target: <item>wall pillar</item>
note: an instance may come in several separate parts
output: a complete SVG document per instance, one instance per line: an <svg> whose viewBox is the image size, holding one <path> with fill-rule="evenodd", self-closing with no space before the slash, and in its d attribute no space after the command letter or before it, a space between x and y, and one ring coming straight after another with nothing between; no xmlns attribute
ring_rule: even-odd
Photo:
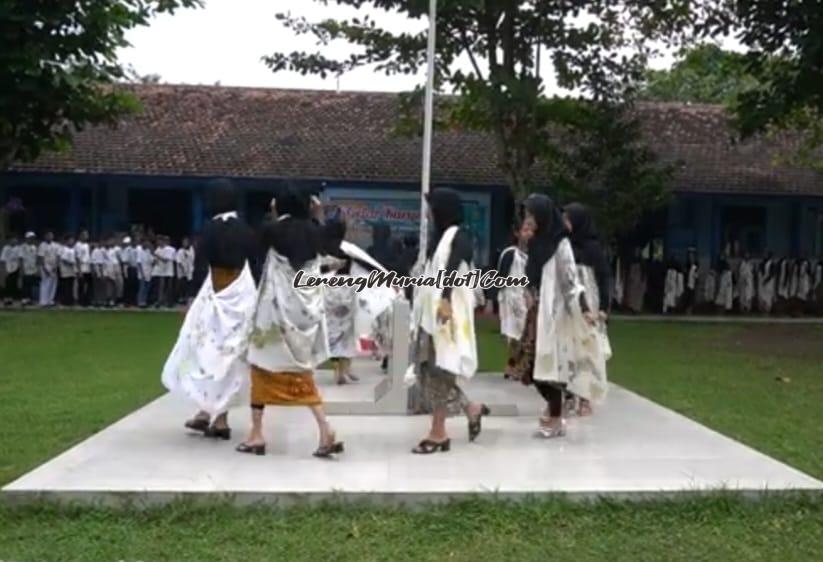
<svg viewBox="0 0 823 562"><path fill-rule="evenodd" d="M204 221L205 210L202 190L201 190L196 187L191 190L192 210L192 233L200 232Z"/></svg>

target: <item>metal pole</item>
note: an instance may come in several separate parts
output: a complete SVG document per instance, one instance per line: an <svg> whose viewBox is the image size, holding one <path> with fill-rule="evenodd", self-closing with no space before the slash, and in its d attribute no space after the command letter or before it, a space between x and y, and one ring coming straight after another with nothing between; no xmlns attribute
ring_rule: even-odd
<svg viewBox="0 0 823 562"><path fill-rule="evenodd" d="M436 5L438 0L430 0L429 13L429 26L427 46L427 81L425 95L423 153L421 187L420 243L419 263L423 263L425 256L428 237L428 222L426 198L430 188L433 105L433 96L435 64Z"/></svg>

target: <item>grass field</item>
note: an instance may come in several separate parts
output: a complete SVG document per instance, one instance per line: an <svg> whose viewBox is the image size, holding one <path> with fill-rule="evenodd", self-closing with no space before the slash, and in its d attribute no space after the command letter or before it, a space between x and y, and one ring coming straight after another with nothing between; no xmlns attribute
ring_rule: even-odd
<svg viewBox="0 0 823 562"><path fill-rule="evenodd" d="M222 505L203 507L182 504L141 512L114 512L98 509L70 509L44 505L16 509L0 506L0 560L388 560L708 560L815 560L823 550L823 501L807 498L772 498L755 504L720 495L678 502L655 501L636 504L602 502L592 505L570 505L557 498L516 505L485 501L466 502L416 513L349 506L292 509L274 512L265 509L241 510ZM661 324L618 321L610 329L616 356L609 367L614 381L816 476L823 477L823 369L823 327L802 326ZM179 314L40 312L0 314L0 486L159 395L159 371L180 322ZM504 349L490 323L480 325L481 366L485 370L501 369Z"/></svg>

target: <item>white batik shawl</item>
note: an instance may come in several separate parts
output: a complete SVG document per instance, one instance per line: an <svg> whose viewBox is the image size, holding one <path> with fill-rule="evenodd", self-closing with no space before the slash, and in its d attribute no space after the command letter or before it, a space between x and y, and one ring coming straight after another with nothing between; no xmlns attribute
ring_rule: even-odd
<svg viewBox="0 0 823 562"><path fill-rule="evenodd" d="M796 295L798 299L805 301L809 300L812 290L812 282L811 273L808 262L803 261L798 268L797 283L797 291Z"/></svg>
<svg viewBox="0 0 823 562"><path fill-rule="evenodd" d="M741 309L747 311L751 309L752 303L756 294L756 290L754 276L753 264L749 260L744 260L739 264L737 291L740 301Z"/></svg>
<svg viewBox="0 0 823 562"><path fill-rule="evenodd" d="M249 332L257 295L256 287L247 263L241 273L231 284L218 292L214 290L211 275L207 277L187 313L177 341L163 368L162 381L167 390L183 394L196 403L199 408L214 415L224 412L232 403L249 378L249 367L245 360Z"/></svg>
<svg viewBox="0 0 823 562"><path fill-rule="evenodd" d="M302 286L294 288L296 272L286 258L271 248L268 253L260 286L259 295L253 321L249 347L247 356L249 363L272 372L292 371L297 372L310 371L329 357L326 335L326 325L322 286L310 287ZM320 273L320 259L314 259L304 264L302 270L306 276L318 277Z"/></svg>
<svg viewBox="0 0 823 562"><path fill-rule="evenodd" d="M717 296L717 273L713 270L708 271L703 284L703 302L714 304Z"/></svg>
<svg viewBox="0 0 823 562"><path fill-rule="evenodd" d="M734 286L732 273L729 269L720 274L720 279L715 304L722 307L726 310L730 310L733 308L734 290Z"/></svg>
<svg viewBox="0 0 823 562"><path fill-rule="evenodd" d="M473 288L463 287L452 287L450 299L452 314L451 320L443 324L437 321L437 312L442 296L442 288L425 286L415 287L412 316L412 341L417 341L417 332L421 329L432 337L435 353L436 367L468 379L475 374L478 364L474 320L475 296ZM439 271L445 271L449 260L453 240L459 229L459 226L451 226L443 234L433 255L424 264L422 275L427 278L436 278ZM466 275L472 267L463 261L458 268L458 275Z"/></svg>
<svg viewBox="0 0 823 562"><path fill-rule="evenodd" d="M379 353L379 342L385 343L387 334L378 332L385 329L387 320L385 316L397 295L396 291L390 287L381 285L366 288L359 292L352 286L324 287L324 299L327 312L329 346L331 357L354 357L359 355ZM385 268L359 247L346 241L341 241L340 250L352 260L348 276L342 276L331 271L326 277L338 276L356 278L368 278L371 272L362 266L357 260L367 263L380 272L387 272Z"/></svg>
<svg viewBox="0 0 823 562"><path fill-rule="evenodd" d="M524 332L527 311L526 296L527 289L523 287L504 287L498 292L499 313L501 334L507 338L519 340ZM513 257L508 276L512 278L517 278L525 276L525 270L527 255L517 247L511 246L507 251L513 252Z"/></svg>
<svg viewBox="0 0 823 562"><path fill-rule="evenodd" d="M608 388L606 363L612 357L612 350L607 333L606 322L598 318L595 326L588 324L581 314L572 314L569 323L574 329L574 354L572 366L572 373L568 386L569 392L594 402L600 402L605 398ZM600 310L599 293L595 274L591 266L577 265L578 278L583 288L590 309L595 315Z"/></svg>
<svg viewBox="0 0 823 562"><path fill-rule="evenodd" d="M758 295L759 305L761 312L769 312L774 302L775 294L775 286L776 282L773 274L767 281L766 277L772 273L773 265L772 260L767 260L763 267L759 268L758 286L757 291Z"/></svg>
<svg viewBox="0 0 823 562"><path fill-rule="evenodd" d="M664 288L663 313L665 313L676 308L682 293L682 282L679 282L679 272L675 269L671 268L667 270Z"/></svg>
<svg viewBox="0 0 823 562"><path fill-rule="evenodd" d="M790 265L788 261L784 260L780 262L780 269L778 279L778 286L777 290L778 296L784 299L790 298L791 294L791 276Z"/></svg>
<svg viewBox="0 0 823 562"><path fill-rule="evenodd" d="M583 320L578 297L585 290L579 279L571 245L568 239L564 238L558 245L554 255L543 266L537 317L535 353L533 379L540 381L569 384L575 376L574 366L577 357L576 340L584 330L577 322ZM583 398L590 398L590 393L581 385L580 391Z"/></svg>

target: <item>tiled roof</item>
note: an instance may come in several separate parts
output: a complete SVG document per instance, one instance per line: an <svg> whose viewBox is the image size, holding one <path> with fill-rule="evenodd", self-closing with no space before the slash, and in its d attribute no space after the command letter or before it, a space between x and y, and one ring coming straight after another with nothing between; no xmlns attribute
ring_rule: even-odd
<svg viewBox="0 0 823 562"><path fill-rule="evenodd" d="M267 177L348 180L420 181L421 139L395 135L400 100L396 94L239 88L213 86L131 85L143 103L143 112L123 120L117 128L95 127L76 134L73 148L65 152L44 154L33 163L13 165L12 170L29 171L199 176ZM678 191L746 193L795 193L823 195L823 178L807 168L776 164L776 157L792 145L787 137L761 138L734 145L723 110L716 106L655 103L637 106L651 145L663 160L677 165L673 188ZM494 141L487 135L479 132L437 131L434 138L432 164L433 181L440 183L504 185L506 180L496 164Z"/></svg>

